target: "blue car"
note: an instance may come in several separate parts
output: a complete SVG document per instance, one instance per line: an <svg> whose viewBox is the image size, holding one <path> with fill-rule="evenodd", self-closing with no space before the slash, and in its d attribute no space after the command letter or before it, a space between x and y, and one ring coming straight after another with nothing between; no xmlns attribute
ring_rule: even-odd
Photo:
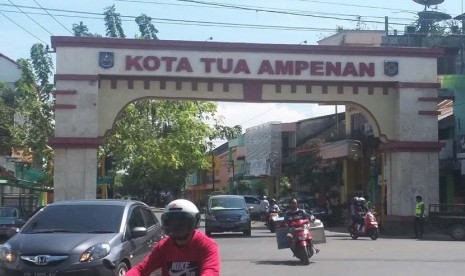
<svg viewBox="0 0 465 276"><path fill-rule="evenodd" d="M243 196L229 195L217 195L209 197L205 214L205 232L209 237L214 232L241 232L246 236L251 236L251 222L249 209Z"/></svg>

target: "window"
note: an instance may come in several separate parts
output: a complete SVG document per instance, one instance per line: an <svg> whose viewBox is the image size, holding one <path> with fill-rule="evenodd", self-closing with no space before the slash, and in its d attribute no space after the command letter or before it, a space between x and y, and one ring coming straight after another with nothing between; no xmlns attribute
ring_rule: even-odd
<svg viewBox="0 0 465 276"><path fill-rule="evenodd" d="M137 207L132 211L128 221L129 229L130 230L136 227L145 227L145 225L143 217L139 207Z"/></svg>
<svg viewBox="0 0 465 276"><path fill-rule="evenodd" d="M157 224L156 218L152 211L145 208L141 208L142 212L145 219L146 224L146 228L149 228Z"/></svg>
<svg viewBox="0 0 465 276"><path fill-rule="evenodd" d="M30 221L25 227L23 233L31 233L40 231L57 230L86 233L98 231L104 231L116 233L119 231L124 210L124 206L114 205L76 205L63 205L47 206L33 218Z"/></svg>
<svg viewBox="0 0 465 276"><path fill-rule="evenodd" d="M244 197L247 204L255 204L260 205L260 201L257 199L253 197Z"/></svg>

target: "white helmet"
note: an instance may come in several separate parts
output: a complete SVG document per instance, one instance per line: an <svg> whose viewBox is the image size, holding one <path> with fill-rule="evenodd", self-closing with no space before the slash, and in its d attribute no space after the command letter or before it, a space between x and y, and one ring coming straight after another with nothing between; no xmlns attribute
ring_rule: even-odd
<svg viewBox="0 0 465 276"><path fill-rule="evenodd" d="M164 230L167 235L175 239L184 240L188 238L194 231L198 226L200 219L200 213L198 209L195 204L188 200L182 199L178 199L169 203L165 208L165 210L161 217L162 225Z"/></svg>

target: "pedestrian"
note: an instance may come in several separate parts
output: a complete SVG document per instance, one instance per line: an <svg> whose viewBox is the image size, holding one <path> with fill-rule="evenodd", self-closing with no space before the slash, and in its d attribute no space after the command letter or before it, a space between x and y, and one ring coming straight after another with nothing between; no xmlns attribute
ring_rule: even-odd
<svg viewBox="0 0 465 276"><path fill-rule="evenodd" d="M423 200L422 202L422 197L419 195L417 195L416 198L415 212L414 227L415 238L418 239L422 239L424 230L424 218L425 208Z"/></svg>
<svg viewBox="0 0 465 276"><path fill-rule="evenodd" d="M171 202L167 205L161 218L163 230L168 237L160 241L145 258L142 262L130 269L125 275L128 276L135 276L158 275L162 276L171 275L213 276L220 276L220 258L217 244L211 239L197 229L200 219L200 214L198 209L192 202L182 199L178 199Z"/></svg>

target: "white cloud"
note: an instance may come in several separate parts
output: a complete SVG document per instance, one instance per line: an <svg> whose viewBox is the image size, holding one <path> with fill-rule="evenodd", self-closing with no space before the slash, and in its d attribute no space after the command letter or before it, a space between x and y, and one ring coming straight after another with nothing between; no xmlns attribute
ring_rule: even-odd
<svg viewBox="0 0 465 276"><path fill-rule="evenodd" d="M335 107L332 105L326 106L321 106L317 104L294 104L272 103L228 103L220 102L218 108L218 112L223 118L223 123L228 126L241 125L244 130L253 126L272 121L279 121L283 123L293 122L309 118L331 114L335 113ZM344 107L338 106L338 112L342 112Z"/></svg>

